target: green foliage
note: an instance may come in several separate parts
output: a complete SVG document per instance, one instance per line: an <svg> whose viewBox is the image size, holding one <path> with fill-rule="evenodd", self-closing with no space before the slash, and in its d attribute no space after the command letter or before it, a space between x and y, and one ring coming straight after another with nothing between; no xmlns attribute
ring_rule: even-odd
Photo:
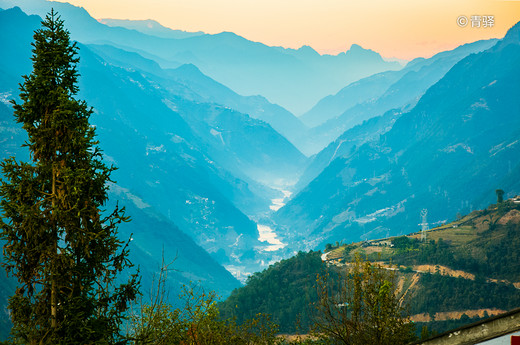
<svg viewBox="0 0 520 345"><path fill-rule="evenodd" d="M474 240L462 245L456 246L440 239L436 242L432 240L421 244L418 250L403 252L398 251L391 259L396 264L409 266L425 264L441 265L471 273L488 278L506 279L512 282L520 281L520 268L518 264L520 257L518 250L520 243L520 224L514 223L503 225L498 224L499 217L495 214L485 216L493 220L489 222L489 230L483 232Z"/></svg>
<svg viewBox="0 0 520 345"><path fill-rule="evenodd" d="M8 305L13 323L12 334L15 340L31 344L116 343L123 339L119 330L124 312L137 293L137 275L132 276L127 283L115 287L114 280L121 271L130 265L127 246L117 238L117 226L129 219L119 207L106 215L102 209L107 200L107 184L114 168L103 165L101 151L96 147L95 132L88 122L92 111L85 103L74 98L77 93L77 45L70 41L69 33L55 12L51 11L42 23L42 28L35 32L33 47L33 70L20 87L22 104L13 103L16 119L28 133L27 145L33 162L18 162L12 157L1 163L4 178L0 188L0 206L3 212L0 222L0 236L4 241L5 267L8 273L16 277L19 284Z"/></svg>
<svg viewBox="0 0 520 345"><path fill-rule="evenodd" d="M436 242L433 239L425 243L421 243L415 239L409 239L408 243L411 244L404 248L414 248L418 250L399 250L404 247L399 247L392 259L395 264L411 266L414 265L424 264L445 265L451 267L453 267L454 258L453 247L441 239Z"/></svg>
<svg viewBox="0 0 520 345"><path fill-rule="evenodd" d="M473 280L436 275L426 274L421 277L421 286L417 291L413 299L413 303L410 307L412 313L420 313L429 312L466 310L486 308L496 308L504 310L510 310L520 306L520 291L513 286L508 284L487 283L482 279Z"/></svg>
<svg viewBox="0 0 520 345"><path fill-rule="evenodd" d="M488 277L500 280L505 279L511 282L518 282L520 276L519 255L518 250L520 243L520 224L513 222L503 225L498 224L500 217L497 213L486 213L481 216L479 222L489 219L493 221L481 223L489 225L489 229L480 233L478 237L462 245L455 245L440 239L436 242L432 240L421 244L417 251L397 252L392 258L393 262L400 265L410 266L426 264L445 266L455 270L461 270L476 275L476 280L449 277L436 274L430 275L426 274L422 275L417 290L412 296L411 313L434 313L438 311L446 311L467 310L485 308L498 308L507 310L518 307L520 303L520 291L510 284L506 283L487 282Z"/></svg>
<svg viewBox="0 0 520 345"><path fill-rule="evenodd" d="M347 271L339 271L339 278L329 279L329 275L319 276L317 280L318 301L314 315L314 334L323 339L331 340L335 344L406 344L414 339L415 329L404 309L395 291L396 271L385 269L368 261L362 261L358 255L353 263L349 265Z"/></svg>
<svg viewBox="0 0 520 345"><path fill-rule="evenodd" d="M435 321L431 321L427 323L421 322L415 323L417 329L421 329L421 334L419 335L422 341L429 338L441 333L461 327L465 325L473 323L485 319L478 317L471 318L467 317L451 320Z"/></svg>
<svg viewBox="0 0 520 345"><path fill-rule="evenodd" d="M198 285L184 286L180 298L184 305L179 308L174 308L164 302L166 275L167 271L163 268L159 277L156 294L152 296L150 303L141 303L136 314L131 317L129 337L135 345L153 344L157 345L176 344L197 345L210 344L251 345L255 344L262 345L274 345L282 342L275 335L278 329L277 325L273 323L268 315L258 314L239 325L232 319L225 319L221 318L216 302L218 297L212 292L207 293Z"/></svg>
<svg viewBox="0 0 520 345"><path fill-rule="evenodd" d="M345 246L344 245L343 258L343 259L348 261L351 259L352 251L358 247L353 243Z"/></svg>
<svg viewBox="0 0 520 345"><path fill-rule="evenodd" d="M410 266L403 267L403 266L399 268L400 271L404 273L412 273L413 271L412 267Z"/></svg>
<svg viewBox="0 0 520 345"><path fill-rule="evenodd" d="M301 252L289 259L277 263L262 272L255 273L248 280L246 286L233 291L226 301L219 304L219 308L224 318L236 318L237 323L241 324L259 313L271 315L274 323L278 324L282 333L307 332L311 326L309 304L316 299L316 291L314 287L316 275L323 272L325 268L321 260L321 252L312 252L308 253Z"/></svg>
<svg viewBox="0 0 520 345"><path fill-rule="evenodd" d="M498 189L494 192L496 192L497 198L497 204L499 204L503 202L503 198L504 192L502 189Z"/></svg>
<svg viewBox="0 0 520 345"><path fill-rule="evenodd" d="M391 274L400 274L402 287L401 293L411 287L406 293L406 300L411 314L429 313L431 317L440 311L450 311L471 310L483 308L498 308L506 310L520 306L520 291L508 282L489 282L487 278L506 279L510 282L518 282L520 275L519 256L518 249L520 245L520 225L516 220L505 224L498 210L493 207L484 211L475 211L471 216L463 217L464 225L457 228L450 227L435 233L436 240L421 241L404 236L392 239L394 247L388 249L389 260L401 267ZM218 306L226 317L236 316L239 321L253 316L257 312L272 314L274 321L282 323L280 329L284 333L307 332L311 313L307 306L309 302L314 303L318 297L316 293L308 290L315 282L311 281L309 275L318 273L332 285L328 292L339 291L340 279L346 280L345 275L339 275L337 267L322 264L318 253L313 252L306 254L300 253L295 257L276 264L263 272L253 275L245 287L235 290L230 298ZM413 266L422 265L445 266L455 270L462 270L476 275L476 280L444 276L439 273L431 274L413 272ZM444 331L451 325L461 326L465 320L435 321L430 331L425 329L423 336ZM351 260L359 250L360 243L346 245L340 249L345 258ZM466 241L454 240L458 231L471 234ZM506 213L519 207L512 203L504 202ZM486 219L490 219L494 226L486 230ZM409 279L416 279L414 284ZM420 327L417 336L421 335Z"/></svg>
<svg viewBox="0 0 520 345"><path fill-rule="evenodd" d="M420 327L421 330L420 335L420 340L425 340L431 336L431 334L429 330L427 325L422 325L424 326ZM416 324L417 329L419 329L419 327L418 328Z"/></svg>
<svg viewBox="0 0 520 345"><path fill-rule="evenodd" d="M417 239L413 239L406 236L399 236L401 237L393 238L391 241L398 253L403 253L418 248L419 244L419 242Z"/></svg>

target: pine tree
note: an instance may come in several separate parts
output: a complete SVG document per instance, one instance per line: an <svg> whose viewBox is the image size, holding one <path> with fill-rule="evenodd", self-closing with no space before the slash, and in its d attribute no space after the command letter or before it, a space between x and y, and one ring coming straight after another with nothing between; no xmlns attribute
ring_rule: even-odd
<svg viewBox="0 0 520 345"><path fill-rule="evenodd" d="M0 189L0 207L3 212L0 218L0 236L4 241L5 267L8 273L15 276L19 283L15 293L9 300L14 337L30 344L111 344L123 340L120 330L125 310L138 292L137 274L131 276L125 284L116 285L115 279L125 268L130 267L128 245L116 238L118 225L128 220L122 208L117 207L111 212L104 211L111 174L115 168L106 166L102 161L102 154L95 139L95 132L89 121L92 111L85 102L76 100L78 73L76 65L79 61L77 43L72 43L60 17L52 10L42 22L42 27L35 32L33 46L33 71L20 86L20 103L13 102L16 121L22 124L29 138L25 145L31 153L31 162L19 162L14 158L6 159L1 165L4 177Z"/></svg>

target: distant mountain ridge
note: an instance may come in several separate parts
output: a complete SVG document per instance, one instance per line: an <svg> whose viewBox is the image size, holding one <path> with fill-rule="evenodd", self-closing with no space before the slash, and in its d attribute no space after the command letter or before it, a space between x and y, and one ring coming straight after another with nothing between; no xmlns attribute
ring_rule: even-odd
<svg viewBox="0 0 520 345"><path fill-rule="evenodd" d="M292 242L301 244L300 248L314 248L318 245L335 240L354 240L377 237L386 232L396 235L410 232L418 227L420 210L427 208L432 221L446 220L446 216L454 217L457 212L464 213L481 206L498 187L511 193L518 192L520 187L517 178L520 167L520 97L520 66L520 42L517 23L507 34L505 38L489 49L466 57L453 66L441 79L427 90L414 108L402 114L387 132L333 160L312 182L274 215L275 221L286 228L307 229L300 235L301 243L295 237Z"/></svg>
<svg viewBox="0 0 520 345"><path fill-rule="evenodd" d="M130 52L108 45L97 45L91 44L89 47L115 65L126 68L137 68L145 72L154 74L162 80L169 80L169 84L164 87L175 88L175 92L180 92L184 98L197 102L221 104L268 123L277 131L294 144L298 146L300 135L308 130L295 116L280 106L271 103L261 96L240 96L230 89L205 75L194 64L186 64L173 69L162 69L155 61L147 59L136 53Z"/></svg>
<svg viewBox="0 0 520 345"><path fill-rule="evenodd" d="M0 8L19 6L27 13L43 15L53 6L68 23L73 38L83 43L112 44L127 50L132 49L136 52L145 52L158 61L165 68L193 62L205 74L232 89L242 95L261 95L267 98L270 102L278 104L296 114L301 114L323 97L336 92L348 83L381 71L401 69L401 64L384 61L379 54L354 45L349 51L334 56L309 53L309 49L289 50L278 47L270 47L260 43L250 41L233 33L225 32L214 35L208 34L181 39L168 39L149 35L119 27L107 27L88 15L84 9L64 3L48 2L41 0L0 0Z"/></svg>
<svg viewBox="0 0 520 345"><path fill-rule="evenodd" d="M254 178L264 178L263 174L272 170L281 175L297 173L305 158L296 148L266 123L202 97L197 92L223 90L243 103L244 107L248 106L247 100L203 76L197 69L186 66L177 71L164 71L155 62L145 59L134 53L122 52L115 48L102 51L98 46L89 47L79 43L80 50L79 79L80 97L96 110L91 120L96 126L106 160L121 168L114 175L119 187L138 198L171 224L162 228L177 226L189 235L221 264L229 265L240 263L245 274L261 264L262 249L267 245L259 241L258 225L244 213L251 214L268 208L271 199L282 194L258 183ZM0 30L13 34L0 36L0 44L5 48L0 51L0 94L3 99L17 98L20 77L31 72L31 44L33 31L40 26L40 17L28 16L18 8L0 11ZM4 154L23 155L22 142L14 140ZM182 78L200 79L197 87L189 88ZM220 291L223 284L213 281L216 285L211 287ZM14 130L11 123L3 133L9 133ZM135 220L142 223L143 212ZM155 257L161 253L155 250Z"/></svg>
<svg viewBox="0 0 520 345"><path fill-rule="evenodd" d="M412 107L427 89L444 76L447 71L459 61L468 55L488 49L498 41L492 38L491 40L479 41L460 46L453 50L439 53L428 59L418 58L411 61L402 69L398 71L389 71L373 75L355 82L347 86L334 95L326 97L319 102L314 107L301 117L302 121L312 128L306 135L307 139L306 146L301 148L308 154L319 151L347 130L375 116L380 116L393 109L402 110Z"/></svg>
<svg viewBox="0 0 520 345"><path fill-rule="evenodd" d="M457 62L469 55L489 48L498 42L493 39L486 41L479 41L461 46L453 50L440 53L429 59L418 58L411 61L402 71L392 71L378 74L349 85L336 95L324 99L317 105L316 109L321 107L336 106L340 109L351 104L356 101L356 96L360 100L367 100L351 107L340 116L312 129L308 135L307 145L313 145L313 135L324 142L332 136L337 134L340 130L358 122L364 121L347 130L313 157L298 182L295 190L300 190L315 178L336 158L350 154L351 150L373 140L377 139L391 128L400 115L412 109L423 93L423 89L442 77ZM381 115L373 116L381 111L385 111ZM398 108L392 109L393 105Z"/></svg>
<svg viewBox="0 0 520 345"><path fill-rule="evenodd" d="M181 114L186 122L198 133L199 137L208 140L208 153L221 164L241 178L268 181L284 175L289 179L298 179L300 167L307 160L294 146L265 123L254 119L256 114L260 119L267 117L275 118L274 122L286 121L290 122L294 117L291 115L284 119L284 109L268 103L265 99L239 96L227 88L204 75L193 65L184 65L174 70L163 70L151 61L113 47L91 45L92 49L109 61L120 67L140 66L143 72L149 72L144 75L146 81L158 86L157 91L163 98L162 102L171 109ZM234 121L230 121L234 109L248 111L252 119L242 114L235 114ZM248 136L243 136L249 127L255 129ZM250 149L254 146L262 152L253 153ZM269 137L267 146L261 135ZM270 157L268 161L260 157ZM236 136L243 138L237 141ZM262 127L263 134L259 133ZM243 152L242 156L236 153ZM277 117L277 113L283 116Z"/></svg>
<svg viewBox="0 0 520 345"><path fill-rule="evenodd" d="M168 276L168 286L170 290L170 303L177 303L176 297L180 292L181 285L196 281L208 288L216 290L220 295L225 296L240 285L239 281L234 277L201 247L194 242L190 236L183 232L170 220L128 190L118 184L110 185L108 209L114 207L117 201L120 207L125 207L128 215L132 218L131 222L121 224L119 228L119 239L125 242L131 239L130 246L130 258L135 268L139 267L142 278L141 285L141 290L145 296L149 292L163 261L171 264L172 270ZM21 150L20 146L27 138L26 132L17 124L13 121L14 117L10 106L0 102L0 144L2 148L0 152L0 160L14 155L18 160L29 161L27 150ZM16 286L14 279L6 279L5 272L0 284L0 307L4 309L9 295L13 293ZM5 338L10 327L4 315L0 320L0 339ZM117 180L122 180L121 171L116 171L111 177Z"/></svg>
<svg viewBox="0 0 520 345"><path fill-rule="evenodd" d="M201 31L197 32L189 32L182 30L177 30L171 29L162 25L156 21L151 19L143 20L131 20L119 19L103 18L97 20L101 23L113 27L123 27L129 29L138 31L142 33L159 37L164 38L181 39L190 37L199 36L205 34L205 33Z"/></svg>

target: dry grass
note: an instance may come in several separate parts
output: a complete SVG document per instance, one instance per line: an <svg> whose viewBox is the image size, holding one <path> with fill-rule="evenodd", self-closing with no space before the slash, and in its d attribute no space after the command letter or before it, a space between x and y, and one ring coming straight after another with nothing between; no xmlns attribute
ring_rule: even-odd
<svg viewBox="0 0 520 345"><path fill-rule="evenodd" d="M456 320L460 319L464 313L470 318L479 317L484 317L487 311L488 316L492 316L502 314L507 311L499 309L492 308L494 309L485 309L467 310L459 311L443 312L439 312L435 313L434 318L435 321ZM415 322L428 322L433 321L429 314L426 313L422 314L411 315L411 320Z"/></svg>
<svg viewBox="0 0 520 345"><path fill-rule="evenodd" d="M413 267L413 270L423 273L434 273L438 272L440 275L452 277L457 278L461 277L462 278L471 280L475 280L475 275L461 270L454 270L444 266L438 265L419 265Z"/></svg>
<svg viewBox="0 0 520 345"><path fill-rule="evenodd" d="M445 241L447 241L454 245L460 245L465 244L478 238L478 233L472 227L468 226L463 226L455 228L447 228L443 230L434 230L427 232L426 240L435 240L436 242L441 238ZM415 236L420 236L419 234Z"/></svg>
<svg viewBox="0 0 520 345"><path fill-rule="evenodd" d="M284 339L287 341L292 342L299 341L312 340L316 340L319 339L309 334L300 334L296 335L286 334L279 334L277 337Z"/></svg>
<svg viewBox="0 0 520 345"><path fill-rule="evenodd" d="M327 259L330 260L334 260L338 259L343 258L343 254L345 249L342 245L341 247L331 250L327 255Z"/></svg>
<svg viewBox="0 0 520 345"><path fill-rule="evenodd" d="M364 248L367 255L374 253L382 253L384 248L380 246L369 246Z"/></svg>

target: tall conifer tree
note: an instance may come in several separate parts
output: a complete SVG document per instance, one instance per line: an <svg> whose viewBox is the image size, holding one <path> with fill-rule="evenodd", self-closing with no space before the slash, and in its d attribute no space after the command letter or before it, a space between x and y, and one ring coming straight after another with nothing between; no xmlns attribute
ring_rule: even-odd
<svg viewBox="0 0 520 345"><path fill-rule="evenodd" d="M52 10L42 22L42 28L35 32L33 47L33 70L20 86L21 103L13 102L16 119L28 133L26 145L30 151L32 162L19 162L14 158L6 159L1 165L4 177L0 189L0 206L3 214L0 218L0 236L5 241L4 252L6 270L18 279L19 285L9 302L13 324L12 335L30 344L109 344L121 341L120 328L123 314L129 302L136 298L138 284L136 275L132 275L126 284L115 285L116 276L129 265L127 245L117 238L117 226L128 219L118 206L111 213L104 210L112 167L107 167L102 161L102 155L96 144L94 128L88 123L92 111L85 102L76 100L78 72L76 66L78 62L76 43L72 43L60 17Z"/></svg>

